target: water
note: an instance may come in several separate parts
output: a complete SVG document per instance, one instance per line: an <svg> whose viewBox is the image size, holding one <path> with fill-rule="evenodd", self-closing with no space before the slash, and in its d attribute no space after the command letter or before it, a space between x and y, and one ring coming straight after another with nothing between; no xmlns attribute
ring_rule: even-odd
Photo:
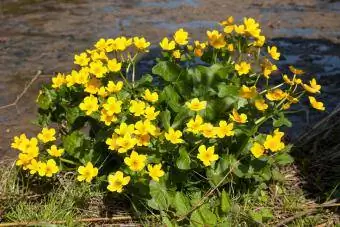
<svg viewBox="0 0 340 227"><path fill-rule="evenodd" d="M13 102L17 96L38 70L42 70L43 75L27 92L18 105L18 109L12 108L0 111L0 158L5 155L10 155L8 147L9 141L12 136L25 131L32 135L38 130L30 121L34 118L36 111L34 100L42 83L49 82L50 76L58 72L66 72L72 68L73 55L82 51L90 46L101 37L107 38L119 35L141 35L145 36L154 43L158 43L161 38L170 34L179 27L187 28L194 39L199 39L205 36L205 30L216 28L216 21L220 21L232 14L237 20L241 20L243 16L253 16L261 22L264 34L271 38L280 38L271 40L282 50L283 60L280 64L280 68L293 64L310 72L309 76L316 75L324 86L324 92L321 98L327 102L327 110L331 111L339 102L340 76L339 78L340 62L339 32L340 28L340 9L339 2L307 0L302 2L285 0L260 1L246 0L242 1L206 0L119 0L112 1L100 0L95 1L84 0L0 0L0 106ZM314 111L308 113L305 105L306 112L296 116L292 119L297 126L290 132L293 137L326 114L318 114ZM141 65L144 70L148 70L152 62L145 60Z"/></svg>

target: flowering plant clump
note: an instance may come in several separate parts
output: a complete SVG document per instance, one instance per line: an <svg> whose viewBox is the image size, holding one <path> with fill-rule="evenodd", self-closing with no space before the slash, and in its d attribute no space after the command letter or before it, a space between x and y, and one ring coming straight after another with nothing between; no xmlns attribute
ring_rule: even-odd
<svg viewBox="0 0 340 227"><path fill-rule="evenodd" d="M163 56L155 61L152 71L136 79L136 60L148 51L150 44L144 37L101 39L90 49L74 56L75 69L68 74L58 73L52 80L52 84L43 87L37 99L39 110L38 122L43 128L37 137L29 138L24 134L14 138L12 148L20 151L16 164L29 174L39 177L52 177L63 171L75 171L78 181L88 183L100 180L111 193L123 193L134 201L147 204L150 208L160 211L164 222L185 224L214 226L225 221L230 210L230 199L228 193L240 184L248 184L250 188L261 183L279 178L278 165L290 163L292 159L288 153L290 146L285 144L282 126L292 126L285 114L289 108L299 102L304 95L308 95L312 107L321 111L325 109L322 103L315 98L321 88L315 79L303 81L304 72L291 66L289 74L279 75L275 60L279 60L280 54L276 46L265 46L265 40L258 22L251 18L245 18L242 24L236 25L230 16L226 21L220 23L222 30L207 31L207 39L200 41L190 39L189 33L182 28L176 31L172 37L165 37L159 43ZM280 84L271 83L271 77L280 78ZM157 76L157 84L152 81Z"/></svg>

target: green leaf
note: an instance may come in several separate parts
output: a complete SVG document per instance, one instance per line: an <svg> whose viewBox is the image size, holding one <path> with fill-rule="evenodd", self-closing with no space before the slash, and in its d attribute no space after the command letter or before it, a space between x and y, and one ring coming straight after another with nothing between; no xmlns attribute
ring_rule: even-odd
<svg viewBox="0 0 340 227"><path fill-rule="evenodd" d="M84 112L80 110L81 109L77 106L72 108L71 107L67 108L65 108L66 110L66 119L69 125L72 125L79 116L84 116Z"/></svg>
<svg viewBox="0 0 340 227"><path fill-rule="evenodd" d="M189 198L184 195L184 193L180 192L176 192L175 196L174 205L176 210L176 214L180 216L185 214L188 213L191 207Z"/></svg>
<svg viewBox="0 0 340 227"><path fill-rule="evenodd" d="M180 156L177 158L176 162L177 168L184 170L186 170L190 169L190 164L191 162L189 154L188 154L186 149L183 145L181 148L180 146L179 152Z"/></svg>
<svg viewBox="0 0 340 227"><path fill-rule="evenodd" d="M85 135L81 132L79 131L75 131L70 134L65 136L62 138L63 142L63 146L66 152L72 156L75 156L75 150L83 145L85 139Z"/></svg>
<svg viewBox="0 0 340 227"><path fill-rule="evenodd" d="M179 102L180 98L179 94L177 93L175 89L172 85L167 85L163 90L160 95L159 101L161 102L165 102L166 104L170 106L170 107L173 111L178 112L182 109L182 107Z"/></svg>
<svg viewBox="0 0 340 227"><path fill-rule="evenodd" d="M153 78L150 74L147 74L143 75L137 82L136 80L135 87L139 87L147 85L152 83L153 79Z"/></svg>
<svg viewBox="0 0 340 227"><path fill-rule="evenodd" d="M185 120L189 117L188 113L190 112L185 108L182 108L182 110L178 112L171 126L171 127L175 129L180 126L183 122Z"/></svg>
<svg viewBox="0 0 340 227"><path fill-rule="evenodd" d="M190 222L192 226L216 226L217 222L217 218L216 216L210 209L207 205L203 205L192 213L190 218Z"/></svg>
<svg viewBox="0 0 340 227"><path fill-rule="evenodd" d="M291 121L290 121L286 118L282 112L279 114L279 118L277 119L273 119L273 127L277 128L286 125L284 126L291 127L292 127L292 125Z"/></svg>
<svg viewBox="0 0 340 227"><path fill-rule="evenodd" d="M277 154L274 158L276 162L280 165L285 165L293 163L294 161L293 157L287 153L281 153Z"/></svg>
<svg viewBox="0 0 340 227"><path fill-rule="evenodd" d="M176 80L179 79L180 73L180 68L174 63L166 61L161 61L152 68L152 73L159 76L165 80L166 81L171 82Z"/></svg>
<svg viewBox="0 0 340 227"><path fill-rule="evenodd" d="M164 110L166 111L162 111L160 114L160 117L162 125L163 125L164 129L168 131L170 127L170 124L171 114L169 110Z"/></svg>
<svg viewBox="0 0 340 227"><path fill-rule="evenodd" d="M253 220L258 223L262 224L269 220L273 218L273 215L270 209L266 208L261 208L263 209L250 211L250 215Z"/></svg>
<svg viewBox="0 0 340 227"><path fill-rule="evenodd" d="M169 195L168 195L166 187L158 182L152 181L151 180L149 185L150 189L150 194L152 198L150 202L150 199L148 202L149 206L157 210L167 210L169 206Z"/></svg>
<svg viewBox="0 0 340 227"><path fill-rule="evenodd" d="M49 109L56 98L56 96L57 96L55 91L51 89L50 91L48 88L43 88L40 93L37 100L37 105L38 103L39 108L46 110Z"/></svg>
<svg viewBox="0 0 340 227"><path fill-rule="evenodd" d="M233 85L228 85L224 83L220 83L219 85L218 83L218 97L222 98L227 97L237 97L239 93L239 88L237 86Z"/></svg>
<svg viewBox="0 0 340 227"><path fill-rule="evenodd" d="M223 189L222 193L221 194L221 210L226 213L228 213L231 209L231 201L229 196L227 192Z"/></svg>

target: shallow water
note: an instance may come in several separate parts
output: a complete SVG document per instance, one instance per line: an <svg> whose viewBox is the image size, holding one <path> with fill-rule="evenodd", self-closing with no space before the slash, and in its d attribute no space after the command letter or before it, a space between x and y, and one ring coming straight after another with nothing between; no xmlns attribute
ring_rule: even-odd
<svg viewBox="0 0 340 227"><path fill-rule="evenodd" d="M243 16L252 16L261 22L264 32L282 51L283 59L280 63L281 68L293 64L304 69L319 78L324 87L324 92L321 98L326 101L329 112L339 103L340 71L340 3L336 1L306 0L302 1L284 0L260 1L244 0L241 5L238 1L212 0L123 0L108 1L100 0L96 1L84 0L1 0L0 8L0 105L10 104L39 69L43 71L43 76L28 91L20 102L17 109L13 108L0 111L0 158L5 155L10 155L8 147L9 140L12 136L22 132L34 133L37 129L30 122L34 117L36 110L34 102L41 84L48 82L54 73L68 71L72 68L73 54L80 52L91 45L100 37L112 37L119 34L130 35L143 35L156 44L164 35L169 35L180 26L188 29L194 38L203 37L205 30L218 27L215 21L219 21L230 15L234 16L237 20L241 20ZM294 128L289 130L293 139L311 124L326 115L310 111L305 107L305 112L295 115L292 119L295 124ZM144 71L152 62L144 61Z"/></svg>

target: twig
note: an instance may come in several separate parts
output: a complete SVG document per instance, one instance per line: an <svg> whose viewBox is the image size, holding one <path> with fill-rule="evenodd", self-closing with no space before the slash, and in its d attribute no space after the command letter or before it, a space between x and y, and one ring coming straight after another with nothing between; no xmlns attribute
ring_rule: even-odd
<svg viewBox="0 0 340 227"><path fill-rule="evenodd" d="M287 218L275 225L275 227L278 227L286 225L286 224L291 222L296 219L302 217L306 215L311 214L317 211L317 209L315 208L308 210L298 213L295 215L291 217Z"/></svg>
<svg viewBox="0 0 340 227"><path fill-rule="evenodd" d="M25 87L23 91L18 95L14 102L3 106L0 106L0 110L10 108L8 107L13 107L13 106L17 107L17 105L20 100L31 86L38 78L41 75L42 71L40 70L38 70L36 74L31 80Z"/></svg>

